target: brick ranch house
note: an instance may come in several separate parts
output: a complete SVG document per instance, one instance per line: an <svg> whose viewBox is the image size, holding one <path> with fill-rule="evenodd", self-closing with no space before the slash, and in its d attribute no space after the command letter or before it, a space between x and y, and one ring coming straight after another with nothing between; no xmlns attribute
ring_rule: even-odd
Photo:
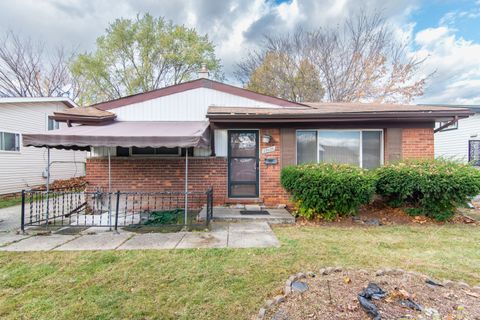
<svg viewBox="0 0 480 320"><path fill-rule="evenodd" d="M366 168L372 168L401 159L434 158L434 127L436 122L451 122L471 115L471 110L445 107L383 104L341 103L298 103L260 94L204 78L193 81L55 114L54 120L67 122L70 127L44 134L24 136L24 144L42 147L89 150L90 154L86 167L86 177L90 189L108 189L108 154L111 155L111 189L125 191L167 191L184 190L185 159L188 155L188 191L204 191L211 185L214 189L214 205L242 203L262 203L269 206L288 203L289 196L280 186L280 171L285 166L311 162L330 161L353 164Z"/></svg>

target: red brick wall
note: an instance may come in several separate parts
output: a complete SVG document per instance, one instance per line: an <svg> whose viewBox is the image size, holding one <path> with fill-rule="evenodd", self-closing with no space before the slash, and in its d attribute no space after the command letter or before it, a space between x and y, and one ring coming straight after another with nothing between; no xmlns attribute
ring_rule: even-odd
<svg viewBox="0 0 480 320"><path fill-rule="evenodd" d="M402 159L434 159L434 135L433 128L404 128L402 131Z"/></svg>
<svg viewBox="0 0 480 320"><path fill-rule="evenodd" d="M152 192L171 191L184 191L185 164L184 159L174 158L170 159L166 158L140 158L130 157L126 158L114 157L111 160L112 190L129 191L148 191ZM200 158L189 158L189 190L202 192L207 190L212 185L214 189L214 205L223 204L227 193L227 162L225 158ZM91 190L99 187L104 190L108 190L108 160L104 158L87 159L86 172L86 178Z"/></svg>
<svg viewBox="0 0 480 320"><path fill-rule="evenodd" d="M129 191L184 191L185 164L184 159L174 158L155 158L113 157L111 161L112 183L112 190ZM275 206L279 204L288 204L289 196L280 185L281 157L280 129L262 129L259 136L260 144L260 194L259 198L266 206ZM211 185L214 189L214 201L216 205L224 204L227 197L227 159L218 157L214 158L205 158L195 157L189 159L189 191L204 191ZM108 185L108 161L104 158L87 159L86 177L90 189L101 188L107 191ZM275 152L265 154L261 153L262 148L275 146ZM274 165L265 165L265 158L276 158L278 163ZM261 141L264 134L272 136L270 143L266 144Z"/></svg>
<svg viewBox="0 0 480 320"><path fill-rule="evenodd" d="M136 158L132 157L122 158L113 157L112 162L112 189L124 191L184 191L184 184L185 164L184 159L174 158ZM260 146L260 199L266 206L275 206L279 204L289 204L289 195L282 188L280 182L280 174L282 165L280 129L262 129L259 134ZM194 191L205 191L211 185L214 189L214 198L215 205L224 204L227 197L227 159L218 157L203 158L199 157L189 158L189 190ZM414 128L412 129L403 129L401 135L402 159L434 158L433 129L429 128ZM106 190L108 186L108 163L106 158L96 158L87 160L87 180L91 188L100 187ZM265 165L265 158L276 158L278 163L274 165ZM275 152L263 154L261 150L275 145ZM273 137L269 143L264 143L262 137L267 134Z"/></svg>
<svg viewBox="0 0 480 320"><path fill-rule="evenodd" d="M260 134L260 196L266 206L275 206L279 204L287 204L289 199L288 193L282 188L280 183L281 163L281 148L280 129L261 129ZM275 158L278 162L274 165L265 165L265 158ZM275 145L275 151L270 153L262 154L261 149L274 146ZM272 138L268 144L263 142L262 139L263 135L270 135Z"/></svg>

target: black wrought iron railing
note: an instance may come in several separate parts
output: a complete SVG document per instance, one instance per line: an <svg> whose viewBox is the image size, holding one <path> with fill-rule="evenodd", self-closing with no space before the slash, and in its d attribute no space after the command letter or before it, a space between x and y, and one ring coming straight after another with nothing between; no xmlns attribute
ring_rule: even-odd
<svg viewBox="0 0 480 320"><path fill-rule="evenodd" d="M27 226L55 226L86 227L92 226L116 228L120 227L137 228L166 228L170 227L183 228L204 227L209 225L213 215L213 189L209 188L206 192L119 192L52 191L48 192L31 190L22 192L21 228L23 232Z"/></svg>

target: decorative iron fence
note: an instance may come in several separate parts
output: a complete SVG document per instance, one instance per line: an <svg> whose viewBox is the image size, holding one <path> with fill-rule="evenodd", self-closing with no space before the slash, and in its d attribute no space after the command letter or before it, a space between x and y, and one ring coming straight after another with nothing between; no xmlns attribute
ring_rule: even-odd
<svg viewBox="0 0 480 320"><path fill-rule="evenodd" d="M150 228L167 227L185 228L204 227L208 226L213 215L213 189L211 188L204 192L144 192L119 192L49 191L51 192L30 190L22 192L21 228L23 232L27 226L54 226L87 227L95 226L116 228L121 227L136 228L145 227Z"/></svg>

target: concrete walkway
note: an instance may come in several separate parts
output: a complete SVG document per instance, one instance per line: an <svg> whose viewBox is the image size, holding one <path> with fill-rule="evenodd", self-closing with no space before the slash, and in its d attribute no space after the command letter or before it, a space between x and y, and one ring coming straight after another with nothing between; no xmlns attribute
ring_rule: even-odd
<svg viewBox="0 0 480 320"><path fill-rule="evenodd" d="M218 223L213 223L210 232L147 233L143 234L124 231L113 232L103 228L89 228L76 235L53 234L49 235L20 235L10 232L0 232L0 251L74 251L97 250L130 250L153 249L175 249L198 248L256 248L277 247L281 245L267 222L258 222Z"/></svg>
<svg viewBox="0 0 480 320"><path fill-rule="evenodd" d="M8 232L20 229L21 211L21 205L16 205L18 206L14 206L0 209L0 232Z"/></svg>

